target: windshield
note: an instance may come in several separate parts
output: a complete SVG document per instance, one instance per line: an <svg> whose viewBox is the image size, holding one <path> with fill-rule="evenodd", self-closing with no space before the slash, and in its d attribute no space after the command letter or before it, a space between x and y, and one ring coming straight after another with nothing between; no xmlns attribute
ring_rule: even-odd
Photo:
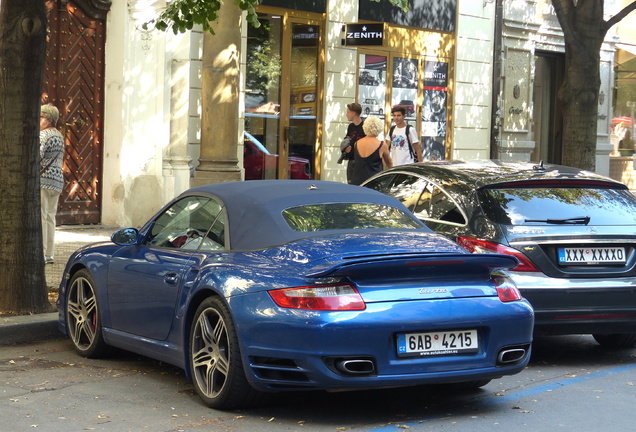
<svg viewBox="0 0 636 432"><path fill-rule="evenodd" d="M376 229L380 228L399 229L423 229L423 225L415 218L399 209L385 205L365 203L331 203L300 206L287 209L283 211L283 216L293 231L308 232L338 230Z"/></svg>
<svg viewBox="0 0 636 432"><path fill-rule="evenodd" d="M630 191L613 189L597 188L518 188L496 189L482 189L478 191L479 201L487 217L496 223L506 225L544 225L552 223L575 223L589 219L589 225L636 225L636 198Z"/></svg>

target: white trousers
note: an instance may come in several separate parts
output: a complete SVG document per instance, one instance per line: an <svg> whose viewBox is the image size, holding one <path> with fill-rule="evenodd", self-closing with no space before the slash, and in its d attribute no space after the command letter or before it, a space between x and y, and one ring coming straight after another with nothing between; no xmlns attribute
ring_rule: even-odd
<svg viewBox="0 0 636 432"><path fill-rule="evenodd" d="M41 206L41 214L43 241L44 257L54 257L54 242L56 222L56 215L60 193L49 189L40 188Z"/></svg>

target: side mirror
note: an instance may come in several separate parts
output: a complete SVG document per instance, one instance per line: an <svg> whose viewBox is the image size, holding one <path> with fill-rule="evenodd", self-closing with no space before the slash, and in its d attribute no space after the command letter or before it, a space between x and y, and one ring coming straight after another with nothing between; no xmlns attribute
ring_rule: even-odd
<svg viewBox="0 0 636 432"><path fill-rule="evenodd" d="M127 246L136 244L137 242L139 231L135 228L124 228L115 232L111 237L111 239L115 244L123 246Z"/></svg>

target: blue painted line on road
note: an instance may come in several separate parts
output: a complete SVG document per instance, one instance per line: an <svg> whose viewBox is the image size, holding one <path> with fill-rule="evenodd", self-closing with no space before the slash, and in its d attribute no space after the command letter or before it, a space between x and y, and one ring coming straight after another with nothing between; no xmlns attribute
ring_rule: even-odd
<svg viewBox="0 0 636 432"><path fill-rule="evenodd" d="M587 381L603 378L610 375L620 374L632 370L636 369L636 364L630 364L592 373L585 375L578 375L574 377L567 377L563 380L547 384L541 385L528 389L496 397L494 401L496 403L501 403L519 399L541 393Z"/></svg>
<svg viewBox="0 0 636 432"><path fill-rule="evenodd" d="M636 363L617 367L588 374L572 377L566 377L565 379L514 392L501 396L488 396L490 399L482 401L482 406L486 406L490 407L501 404L506 403L569 386L606 377L631 371L636 369ZM448 418L448 414L420 418L416 421L404 422L399 422L400 426L407 426L410 430L422 425L426 422ZM377 428L369 429L368 432L393 432L405 430L394 424Z"/></svg>

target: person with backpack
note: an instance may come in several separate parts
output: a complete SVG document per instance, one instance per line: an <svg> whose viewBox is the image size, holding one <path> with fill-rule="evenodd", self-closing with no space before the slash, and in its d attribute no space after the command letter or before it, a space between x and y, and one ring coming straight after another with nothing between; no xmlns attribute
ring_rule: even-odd
<svg viewBox="0 0 636 432"><path fill-rule="evenodd" d="M391 127L386 141L390 149L393 166L408 164L422 161L422 153L420 144L416 129L405 122L406 114L406 109L402 106L394 106L391 111L393 122L396 124Z"/></svg>

